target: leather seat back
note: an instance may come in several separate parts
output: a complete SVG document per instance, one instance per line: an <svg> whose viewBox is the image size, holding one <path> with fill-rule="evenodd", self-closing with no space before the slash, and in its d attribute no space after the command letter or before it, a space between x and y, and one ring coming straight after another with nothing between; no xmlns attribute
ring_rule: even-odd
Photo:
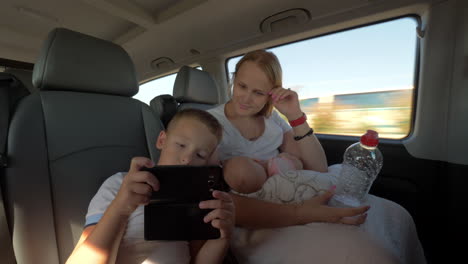
<svg viewBox="0 0 468 264"><path fill-rule="evenodd" d="M133 64L127 53L118 45L86 35L61 28L53 30L44 44L33 72L33 84L40 91L24 98L17 107L10 123L7 152L11 164L6 171L5 183L9 222L12 224L13 244L18 263L64 263L72 251L82 232L88 204L104 180L116 172L128 170L131 158L135 156L152 157L156 162L159 154L155 146L156 139L163 126L148 106L132 98L138 92L138 84Z"/></svg>

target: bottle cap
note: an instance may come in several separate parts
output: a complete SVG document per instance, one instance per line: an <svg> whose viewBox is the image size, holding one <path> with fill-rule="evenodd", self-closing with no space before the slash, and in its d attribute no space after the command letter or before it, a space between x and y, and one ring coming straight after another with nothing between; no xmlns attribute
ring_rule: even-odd
<svg viewBox="0 0 468 264"><path fill-rule="evenodd" d="M379 141L377 132L373 130L367 130L367 132L363 135L361 137L360 142L364 145L371 147L374 147L378 145Z"/></svg>

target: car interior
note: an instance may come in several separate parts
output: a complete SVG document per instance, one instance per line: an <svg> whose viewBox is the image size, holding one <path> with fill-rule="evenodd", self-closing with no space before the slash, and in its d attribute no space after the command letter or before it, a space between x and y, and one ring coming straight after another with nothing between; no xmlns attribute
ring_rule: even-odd
<svg viewBox="0 0 468 264"><path fill-rule="evenodd" d="M177 0L151 1L141 0L57 1L4 0L0 5L0 263L65 263L81 235L89 202L105 179L116 172L127 171L131 157L144 156L157 161L159 153L155 146L156 138L177 111L187 108L208 109L228 101L231 95L230 63L247 52L258 49L273 49L281 56L281 48L402 19L412 19L412 64L394 66L409 69L411 76L405 132L400 136L382 136L378 147L384 156L384 165L369 193L399 203L413 218L428 263L445 263L466 258L455 238L465 235L463 212L468 201L463 189L468 182L468 139L468 2L463 0L269 0L237 1ZM325 151L329 165L341 163L345 149L359 139L359 133L329 132L326 128L315 132ZM348 43L336 40L327 58L339 52L351 53ZM148 85L167 77L175 78L166 92ZM391 51L389 47L374 47L383 56ZM286 73L287 54L279 58ZM380 31L376 39L397 32ZM306 74L312 79L320 77L312 71ZM144 101L138 96L150 89ZM327 123L338 120L325 115ZM297 90L299 94L308 89L306 85ZM236 262L229 255L225 263ZM343 79L330 71L332 78ZM387 79L398 78L389 73ZM326 67L326 58L319 62ZM363 74L370 80L374 76Z"/></svg>

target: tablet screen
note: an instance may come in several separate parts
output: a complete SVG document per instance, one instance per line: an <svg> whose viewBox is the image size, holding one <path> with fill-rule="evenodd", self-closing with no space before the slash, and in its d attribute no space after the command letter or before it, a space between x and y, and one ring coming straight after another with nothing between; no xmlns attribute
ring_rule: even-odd
<svg viewBox="0 0 468 264"><path fill-rule="evenodd" d="M146 240L198 240L215 239L219 237L219 230L211 226L211 223L204 223L202 218L212 210L200 209L198 205L200 201L214 199L211 194L212 190L230 191L223 177L221 166L183 166L175 165L173 166L158 166L148 169L143 169L153 173L160 183L160 190L152 194L150 204L145 206L145 230L144 232Z"/></svg>

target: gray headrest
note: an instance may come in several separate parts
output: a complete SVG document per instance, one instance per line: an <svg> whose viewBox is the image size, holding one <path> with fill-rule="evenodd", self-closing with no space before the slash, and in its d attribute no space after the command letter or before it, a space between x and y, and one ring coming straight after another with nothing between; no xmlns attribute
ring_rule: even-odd
<svg viewBox="0 0 468 264"><path fill-rule="evenodd" d="M173 93L176 100L180 103L190 103L213 104L218 104L218 92L216 84L214 80L208 72L203 71L186 66L182 66L177 75L174 86Z"/></svg>
<svg viewBox="0 0 468 264"><path fill-rule="evenodd" d="M166 129L169 122L175 114L177 111L178 104L174 97L171 95L166 94L162 94L162 95L157 96L150 101L150 106L154 111L159 119L162 121L163 124Z"/></svg>
<svg viewBox="0 0 468 264"><path fill-rule="evenodd" d="M133 63L125 50L119 46L113 43L76 32L62 28L57 28L50 32L47 39L44 43L33 71L33 85L37 88L43 90L65 90L131 96L135 95L138 91L138 83Z"/></svg>

